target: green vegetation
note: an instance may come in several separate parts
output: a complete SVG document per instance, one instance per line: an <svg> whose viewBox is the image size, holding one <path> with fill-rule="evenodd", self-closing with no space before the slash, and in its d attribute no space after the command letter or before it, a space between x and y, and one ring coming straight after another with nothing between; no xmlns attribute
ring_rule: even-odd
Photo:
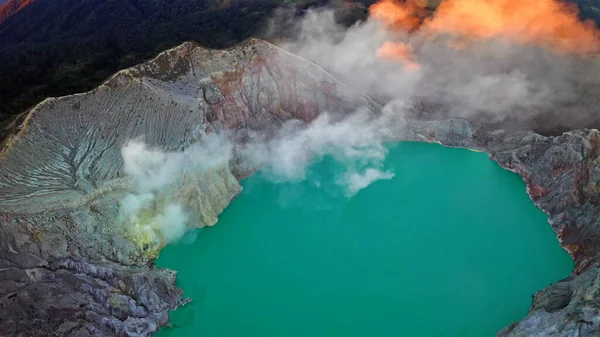
<svg viewBox="0 0 600 337"><path fill-rule="evenodd" d="M0 26L0 115L16 114L48 96L59 96L91 89L117 70L133 65L151 57L157 53L187 40L194 40L211 47L226 47L256 34L267 15L278 5L276 1L240 5L228 5L226 1L222 1L92 0L37 1L10 18ZM252 12L246 9L252 5Z"/></svg>

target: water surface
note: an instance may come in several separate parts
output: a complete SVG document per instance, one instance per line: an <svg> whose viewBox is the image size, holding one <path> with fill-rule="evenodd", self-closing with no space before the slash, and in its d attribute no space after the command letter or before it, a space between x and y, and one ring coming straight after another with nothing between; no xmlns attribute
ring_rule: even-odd
<svg viewBox="0 0 600 337"><path fill-rule="evenodd" d="M525 185L519 176L502 169L482 153L421 143L393 144L384 166L395 173L394 179L375 182L349 199L334 181L344 166L329 157L315 164L304 181L275 183L259 174L243 181L244 191L222 214L216 226L191 232L179 242L166 247L157 261L158 266L178 270L178 283L194 301L171 314L173 327L161 330L157 336L257 337L366 336L492 336L497 330L526 315L534 292L567 276L573 266L567 254L560 248L544 214L536 208L525 193Z"/></svg>

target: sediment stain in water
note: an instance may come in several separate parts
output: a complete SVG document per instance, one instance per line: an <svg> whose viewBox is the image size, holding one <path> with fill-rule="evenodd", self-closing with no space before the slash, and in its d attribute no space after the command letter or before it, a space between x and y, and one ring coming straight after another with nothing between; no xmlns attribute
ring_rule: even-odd
<svg viewBox="0 0 600 337"><path fill-rule="evenodd" d="M562 250L543 213L535 207L526 194L525 185L518 175L504 170L482 153L421 143L392 144L385 166L396 174L393 179L375 182L349 199L334 181L343 165L328 157L313 165L305 181L275 183L258 174L243 181L244 191L222 214L217 226L189 232L180 242L166 246L157 262L158 266L178 270L178 283L194 301L172 313L170 322L176 327L162 329L157 336L286 337L299 336L492 336L497 330L527 315L533 293L567 276L574 266L567 253Z"/></svg>

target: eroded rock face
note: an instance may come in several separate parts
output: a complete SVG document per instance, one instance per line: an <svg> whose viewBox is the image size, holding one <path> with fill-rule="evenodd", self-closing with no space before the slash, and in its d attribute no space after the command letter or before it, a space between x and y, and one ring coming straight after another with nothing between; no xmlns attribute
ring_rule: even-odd
<svg viewBox="0 0 600 337"><path fill-rule="evenodd" d="M528 193L536 206L549 215L549 221L561 244L575 260L575 269L570 277L535 293L529 315L520 322L514 323L498 332L496 336L588 336L600 334L600 271L598 261L600 246L598 238L600 227L600 132L596 130L575 130L556 137L546 137L530 132L518 132L507 136L497 130L492 131L470 126L466 121L411 121L410 129L420 133L415 135L409 133L404 137L417 140L436 141L448 146L470 147L486 151L503 167L521 175L527 185Z"/></svg>
<svg viewBox="0 0 600 337"><path fill-rule="evenodd" d="M251 40L230 50L210 50L188 43L160 54L156 59L116 74L95 90L88 93L46 100L32 110L16 134L5 143L0 154L0 335L41 336L148 336L168 322L168 310L183 304L182 291L176 287L174 272L155 269L151 264L155 251L129 236L119 216L120 200L133 189L125 173L120 149L130 140L141 136L149 146L169 152L184 150L208 135L227 129L243 135L251 131L274 132L288 119L310 121L324 111L342 117L360 106L368 107L374 115L382 113L381 107L364 95L341 83L320 68L262 41ZM536 294L529 316L499 332L499 336L586 336L599 331L598 237L599 233L600 136L597 130L573 131L558 137L544 137L531 132L507 133L459 120L425 121L407 119L395 138L439 142L445 145L476 148L488 152L501 166L522 174L533 202L550 216L550 222L562 244L575 259L576 269L571 277ZM214 225L218 215L242 189L234 176L244 175L226 164L206 172L193 172L170 187L183 191L177 195L198 225Z"/></svg>
<svg viewBox="0 0 600 337"><path fill-rule="evenodd" d="M7 140L0 155L0 336L74 336L93 335L148 336L168 322L168 310L183 304L182 291L176 287L174 272L156 269L150 264L160 248L148 246L146 240L134 237L120 217L120 201L133 187L125 175L121 150L129 140L141 137L147 145L169 152L180 151L197 142L202 142L205 135L228 129L243 133L251 130L271 132L288 119L313 120L322 110L342 115L351 111L358 105L371 105L375 111L379 107L365 96L346 86L321 69L265 42L252 40L231 50L211 50L189 43L163 53L154 60L117 73L98 88L88 93L46 100L32 110L16 134ZM215 224L219 214L242 190L228 163L207 172L187 172L185 179L172 184L168 197L176 197L191 215L192 223L198 226Z"/></svg>
<svg viewBox="0 0 600 337"><path fill-rule="evenodd" d="M500 144L490 146L493 159L501 165L522 175L528 186L528 193L537 206L549 215L549 221L564 248L568 251L575 261L575 269L571 277L536 293L530 314L526 318L498 333L499 336L588 336L600 334L600 272L598 265L600 218L599 188L600 180L600 132L596 130L577 130L555 137L544 137L531 133L520 134L508 137Z"/></svg>

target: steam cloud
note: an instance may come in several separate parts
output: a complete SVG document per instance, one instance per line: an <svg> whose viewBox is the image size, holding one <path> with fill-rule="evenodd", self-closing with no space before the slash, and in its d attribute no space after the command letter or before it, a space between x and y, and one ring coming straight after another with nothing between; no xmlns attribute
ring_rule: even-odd
<svg viewBox="0 0 600 337"><path fill-rule="evenodd" d="M242 162L251 167L262 167L267 176L275 180L301 180L306 178L306 169L313 163L320 160L327 155L333 156L337 161L345 164L346 170L341 177L338 177L337 183L346 189L346 195L351 196L374 181L381 179L389 179L394 176L389 172L382 172L383 162L388 150L383 146L382 141L386 135L386 128L371 119L366 111L358 111L354 114L338 122L333 122L327 113L323 113L306 127L297 121L291 121L285 124L273 138L266 140L257 135L249 142L243 146L239 152Z"/></svg>
<svg viewBox="0 0 600 337"><path fill-rule="evenodd" d="M459 117L473 120L485 116L484 122L500 122L511 120L519 128L541 127L532 122L536 117L548 116L542 128L550 129L557 125L572 127L586 127L596 120L597 102L593 92L600 88L600 80L597 75L600 65L589 53L600 50L599 34L593 24L578 22L576 11L553 0L533 1L501 0L445 0L429 19L423 19L423 1L399 1L385 0L371 7L371 15L367 20L346 29L336 24L333 10L312 11L295 23L294 37L280 46L320 65L347 83L387 103L414 107L397 113L422 114L435 118Z"/></svg>
<svg viewBox="0 0 600 337"><path fill-rule="evenodd" d="M120 211L121 221L129 222L132 235L140 238L144 243L160 245L163 240L167 242L175 241L182 237L186 230L189 217L182 206L176 203L177 188L176 184L187 172L200 173L215 169L223 165L228 165L232 155L232 144L226 141L224 136L208 135L203 137L202 144L197 143L192 145L182 152L166 152L150 148L140 139L132 140L123 147L121 152L124 160L124 172L130 179L132 192L126 195L121 202Z"/></svg>
<svg viewBox="0 0 600 337"><path fill-rule="evenodd" d="M382 169L387 150L382 143L386 136L385 130L364 111L357 111L353 116L334 123L326 112L309 124L303 124L298 121L289 121L271 138L265 138L260 134L252 135L250 140L239 144L232 137L209 135L202 137L201 142L192 145L182 152L165 152L148 147L142 140L133 140L123 147L124 170L132 185L132 191L122 199L120 208L121 220L129 224L132 234L143 241L158 245L180 239L186 231L190 217L182 206L175 201L179 184L186 173L198 174L226 165L235 157L238 169L250 171L261 167L264 176L275 181L306 180L306 171L312 164L326 156L331 156L344 165L345 170L336 177L336 182L349 198L376 180L393 178L393 173Z"/></svg>
<svg viewBox="0 0 600 337"><path fill-rule="evenodd" d="M208 136L182 152L165 152L149 148L141 141L132 141L122 149L126 175L132 179L132 192L121 201L122 220L131 222L137 232L151 241L180 239L186 229L189 216L181 205L172 202L170 187L189 171L201 172L234 162L235 167L242 170L262 169L273 180L301 180L306 178L307 168L326 156L332 156L347 167L335 180L350 197L376 180L393 178L393 173L382 169L387 151L382 142L395 132L388 127L406 115L423 114L433 118L462 117L485 123L516 121L517 128L531 127L528 123L540 116L553 116L555 124L568 123L574 124L589 123L598 106L594 94L600 86L600 79L596 76L600 66L588 53L600 50L599 33L591 24L578 22L574 11L553 0L528 1L514 0L445 0L433 16L424 19L425 2L419 0L397 1L383 0L371 8L371 18L347 29L336 24L333 11L312 11L299 20L276 16L273 28L279 30L278 24L295 26L296 36L281 46L325 68L347 83L387 104L386 120L375 118L360 110L340 121L333 121L325 111L308 125L295 121L288 122L272 137L252 133L249 140L239 143L223 136Z"/></svg>

